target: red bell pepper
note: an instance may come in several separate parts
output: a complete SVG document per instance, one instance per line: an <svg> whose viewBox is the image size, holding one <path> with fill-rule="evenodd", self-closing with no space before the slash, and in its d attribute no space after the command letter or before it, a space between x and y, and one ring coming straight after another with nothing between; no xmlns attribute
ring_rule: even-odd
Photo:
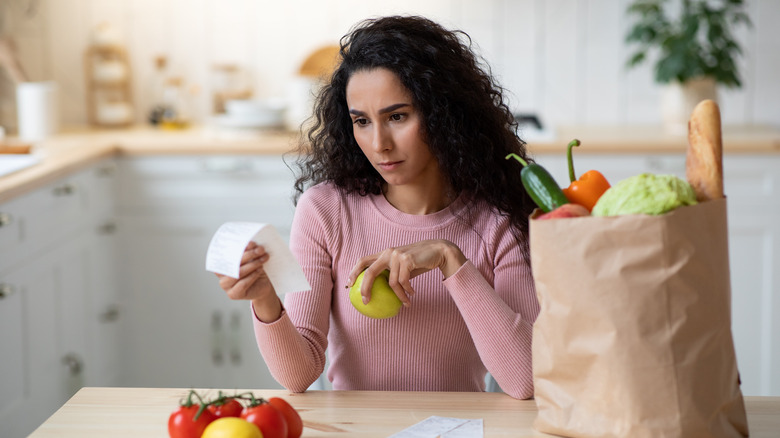
<svg viewBox="0 0 780 438"><path fill-rule="evenodd" d="M569 174L571 183L568 188L562 189L566 197L571 203L579 204L585 207L590 211L604 192L611 187L606 178L599 172L595 170L590 170L581 175L579 179L576 179L574 171L572 153L572 147L580 145L580 140L574 139L568 145L567 155Z"/></svg>

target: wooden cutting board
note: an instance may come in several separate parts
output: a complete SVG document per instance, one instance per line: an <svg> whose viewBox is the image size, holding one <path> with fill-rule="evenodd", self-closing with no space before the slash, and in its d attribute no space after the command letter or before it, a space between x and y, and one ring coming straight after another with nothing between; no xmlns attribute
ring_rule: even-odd
<svg viewBox="0 0 780 438"><path fill-rule="evenodd" d="M327 45L317 49L306 58L299 69L299 75L307 77L317 78L329 76L335 69L338 64L339 45Z"/></svg>

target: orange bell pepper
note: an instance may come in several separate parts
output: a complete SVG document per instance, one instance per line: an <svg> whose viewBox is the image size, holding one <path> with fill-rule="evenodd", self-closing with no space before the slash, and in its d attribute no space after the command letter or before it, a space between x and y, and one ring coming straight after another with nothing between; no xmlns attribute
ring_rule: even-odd
<svg viewBox="0 0 780 438"><path fill-rule="evenodd" d="M568 188L562 189L566 197L571 203L579 204L585 207L590 211L604 192L610 188L610 184L604 176L599 172L595 170L590 170L581 175L579 179L576 179L573 165L572 148L580 145L580 140L574 139L568 145L567 155L569 174L571 183Z"/></svg>

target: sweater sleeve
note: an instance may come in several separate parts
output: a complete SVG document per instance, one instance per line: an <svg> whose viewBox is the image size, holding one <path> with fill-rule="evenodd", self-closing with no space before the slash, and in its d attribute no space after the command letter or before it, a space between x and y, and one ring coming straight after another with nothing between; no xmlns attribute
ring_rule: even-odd
<svg viewBox="0 0 780 438"><path fill-rule="evenodd" d="M337 230L332 219L339 216L328 209L338 209L339 203L333 193L320 187L313 187L301 196L297 206L291 230L290 248L303 269L312 290L289 293L284 298L284 311L279 319L271 323L265 323L254 317L254 328L259 349L273 377L283 386L292 392L303 392L322 374L325 364L325 354L333 288L332 261L330 243Z"/></svg>
<svg viewBox="0 0 780 438"><path fill-rule="evenodd" d="M494 243L494 265L491 272L480 272L471 261L466 262L457 272L443 282L464 318L481 359L502 390L514 398L525 399L533 397L533 383L531 349L533 323L540 310L530 269L508 228L499 233ZM486 278L493 278L492 286Z"/></svg>

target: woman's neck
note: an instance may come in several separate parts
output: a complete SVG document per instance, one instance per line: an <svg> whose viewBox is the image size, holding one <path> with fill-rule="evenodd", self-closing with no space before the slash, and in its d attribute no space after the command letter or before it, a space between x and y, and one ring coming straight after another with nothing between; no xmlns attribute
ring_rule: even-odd
<svg viewBox="0 0 780 438"><path fill-rule="evenodd" d="M437 212L447 207L456 199L457 195L453 192L449 186L442 181L438 185L434 184L424 186L420 185L410 185L396 186L386 185L383 190L385 197L390 204L398 210L408 214L417 215L423 215Z"/></svg>

